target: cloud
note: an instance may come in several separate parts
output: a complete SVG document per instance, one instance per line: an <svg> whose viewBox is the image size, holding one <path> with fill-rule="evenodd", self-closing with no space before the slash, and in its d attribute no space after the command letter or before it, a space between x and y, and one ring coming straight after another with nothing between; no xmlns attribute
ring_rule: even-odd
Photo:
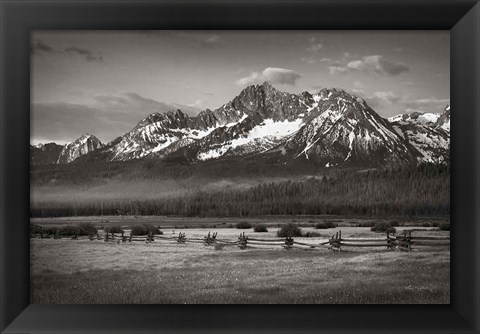
<svg viewBox="0 0 480 334"><path fill-rule="evenodd" d="M317 59L313 57L303 57L302 56L301 61L309 64L313 64L317 62Z"/></svg>
<svg viewBox="0 0 480 334"><path fill-rule="evenodd" d="M442 104L446 104L450 103L450 99L444 99L428 98L425 98L421 99L417 99L410 102L416 104L421 105Z"/></svg>
<svg viewBox="0 0 480 334"><path fill-rule="evenodd" d="M31 52L32 54L51 53L55 53L56 51L50 46L41 41L37 40L31 46Z"/></svg>
<svg viewBox="0 0 480 334"><path fill-rule="evenodd" d="M208 35L206 36L201 36L200 39L200 47L213 49L214 48L221 42L220 36L216 35Z"/></svg>
<svg viewBox="0 0 480 334"><path fill-rule="evenodd" d="M302 75L292 70L280 68L267 67L269 68L264 69L261 73L257 72L253 72L248 76L240 79L236 81L236 84L242 86L250 85L267 81L274 83L289 85L294 85L298 79L302 77Z"/></svg>
<svg viewBox="0 0 480 334"><path fill-rule="evenodd" d="M359 88L363 88L365 87L362 81L356 80L357 81L354 81L353 85L355 86L353 87Z"/></svg>
<svg viewBox="0 0 480 334"><path fill-rule="evenodd" d="M446 105L450 104L450 99L446 98L438 99L433 97L429 98L411 99L407 97L399 96L390 91L378 91L369 96L365 97L365 99L370 106L375 110L387 107L395 106L399 113L424 112L428 112L439 113L443 111Z"/></svg>
<svg viewBox="0 0 480 334"><path fill-rule="evenodd" d="M404 102L407 109L418 110L416 111L423 110L431 112L442 112L447 105L451 103L449 98L436 99L438 98L429 97L431 98L426 98L410 100L405 100Z"/></svg>
<svg viewBox="0 0 480 334"><path fill-rule="evenodd" d="M140 116L140 118L150 114L158 112L162 113L173 110L180 109L188 115L193 116L197 114L201 110L196 106L179 104L175 103L167 103L144 97L136 93L130 92L125 92L117 95L112 94L95 96L94 99L96 102L95 107L110 113L122 113L130 115L133 122L138 121Z"/></svg>
<svg viewBox="0 0 480 334"><path fill-rule="evenodd" d="M209 35L211 36L207 36L207 37L204 41L204 42L209 43L215 43L219 41L220 39L221 38L217 35Z"/></svg>
<svg viewBox="0 0 480 334"><path fill-rule="evenodd" d="M352 92L356 94L360 95L364 94L364 90L362 89L354 89L356 88L352 89Z"/></svg>
<svg viewBox="0 0 480 334"><path fill-rule="evenodd" d="M402 102L402 98L399 96L390 91L376 91L378 92L374 92L371 96L368 96L364 97L369 106L373 108L373 109L387 107L385 106L390 106L394 104L397 104Z"/></svg>
<svg viewBox="0 0 480 334"><path fill-rule="evenodd" d="M203 101L199 99L197 99L194 103L190 104L187 105L187 106L195 108L202 108L203 106Z"/></svg>
<svg viewBox="0 0 480 334"><path fill-rule="evenodd" d="M63 50L57 50L51 46L37 39L31 46L31 54L56 54L73 55L77 55L82 57L88 62L103 62L103 56L100 54L84 48L74 47L75 46L68 47Z"/></svg>
<svg viewBox="0 0 480 334"><path fill-rule="evenodd" d="M157 112L163 113L172 110L180 109L191 116L198 114L200 108L172 103L167 103L144 97L132 92L127 92L116 95L102 95L94 97L93 102L89 104L77 104L61 102L53 103L33 103L32 108L31 120L32 128L31 139L37 141L54 141L62 143L73 140L88 132L95 135L105 143L131 130L142 119L148 115Z"/></svg>
<svg viewBox="0 0 480 334"><path fill-rule="evenodd" d="M335 62L330 58L322 57L323 58L318 58L310 56L308 57L303 57L302 56L301 61L309 64L313 64L318 62L321 63L331 63Z"/></svg>
<svg viewBox="0 0 480 334"><path fill-rule="evenodd" d="M103 56L90 50L82 48L74 47L68 47L63 51L67 54L71 54L78 55L82 57L88 62L103 62Z"/></svg>
<svg viewBox="0 0 480 334"><path fill-rule="evenodd" d="M337 73L344 73L348 71L348 68L340 66L328 66L329 72L333 75Z"/></svg>
<svg viewBox="0 0 480 334"><path fill-rule="evenodd" d="M401 98L390 91L386 92L382 91L378 91L373 93L373 97L378 99L382 101L387 104L392 104L397 102L401 100Z"/></svg>
<svg viewBox="0 0 480 334"><path fill-rule="evenodd" d="M318 52L323 49L323 45L320 43L313 43L315 44L311 44L309 47L308 46L306 50L310 52L314 52L314 53Z"/></svg>
<svg viewBox="0 0 480 334"><path fill-rule="evenodd" d="M380 55L374 55L361 58L363 59L354 60L342 65L330 66L329 69L331 74L341 73L345 73L351 71L361 71L366 73L382 75L389 76L395 76L405 72L409 71L409 67L403 63L391 61L386 59Z"/></svg>

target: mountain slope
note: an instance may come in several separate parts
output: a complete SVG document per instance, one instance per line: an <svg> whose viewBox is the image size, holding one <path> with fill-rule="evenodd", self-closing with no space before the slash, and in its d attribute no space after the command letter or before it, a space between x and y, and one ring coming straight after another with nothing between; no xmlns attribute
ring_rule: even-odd
<svg viewBox="0 0 480 334"><path fill-rule="evenodd" d="M413 113L400 115L388 118L396 132L409 141L421 155L418 159L419 162L441 163L445 163L449 161L450 151L450 106L447 106L442 114L427 113Z"/></svg>
<svg viewBox="0 0 480 334"><path fill-rule="evenodd" d="M30 165L43 165L56 164L61 153L63 148L63 146L52 142L52 143L41 144L37 145L30 145Z"/></svg>
<svg viewBox="0 0 480 334"><path fill-rule="evenodd" d="M339 89L323 89L314 95L309 93L293 94L278 91L267 82L260 85L248 86L229 102L214 110L205 109L195 117L190 117L179 110L152 114L139 122L131 131L89 154L94 160L109 161L125 161L142 158L191 163L215 159L260 159L275 163L284 163L295 160L306 160L322 166L378 166L415 163L421 161L447 161L442 158L449 153L442 149L450 138L445 136L449 127L449 114L414 114L400 115L388 120L381 117L362 99ZM424 145L426 141L418 137L441 141Z"/></svg>
<svg viewBox="0 0 480 334"><path fill-rule="evenodd" d="M81 156L85 155L104 146L97 137L89 134L85 134L76 140L72 142L66 144L63 148L59 156L57 163L60 164L69 163L75 160Z"/></svg>

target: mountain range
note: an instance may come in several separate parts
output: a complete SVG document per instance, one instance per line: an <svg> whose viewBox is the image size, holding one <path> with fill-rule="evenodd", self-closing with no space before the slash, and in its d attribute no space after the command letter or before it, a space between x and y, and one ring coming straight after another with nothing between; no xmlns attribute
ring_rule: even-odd
<svg viewBox="0 0 480 334"><path fill-rule="evenodd" d="M135 159L158 159L188 163L199 163L203 161L221 159L253 159L273 163L286 163L293 160L304 160L326 167L360 166L371 167L425 162L449 163L450 117L450 106L440 113L408 113L385 119L378 115L362 98L340 89L326 88L314 94L306 92L295 94L277 91L269 82L258 85L253 85L246 88L232 100L215 110L206 109L193 118L179 110L152 114L142 120L129 132L106 144L101 143L95 136L87 134L76 140L63 146L51 143L40 146L31 146L31 165L69 163L80 158L98 161L125 161Z"/></svg>

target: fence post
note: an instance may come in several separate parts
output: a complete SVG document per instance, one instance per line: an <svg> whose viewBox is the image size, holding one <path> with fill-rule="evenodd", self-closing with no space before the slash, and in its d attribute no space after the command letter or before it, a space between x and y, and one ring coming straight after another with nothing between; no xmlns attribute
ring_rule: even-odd
<svg viewBox="0 0 480 334"><path fill-rule="evenodd" d="M243 235L241 232L239 238L238 236L239 244L239 248L244 249L246 249L248 241L247 242L248 237L245 236L245 232L243 232Z"/></svg>
<svg viewBox="0 0 480 334"><path fill-rule="evenodd" d="M290 250L292 248L293 244L293 237L287 237L289 236L285 237L285 244L284 248L288 250Z"/></svg>
<svg viewBox="0 0 480 334"><path fill-rule="evenodd" d="M330 249L334 251L341 251L341 231L339 232L335 232L337 233L331 236L333 237L329 240L330 244Z"/></svg>
<svg viewBox="0 0 480 334"><path fill-rule="evenodd" d="M390 234L389 232L385 233L387 234L387 249L393 249L394 247L393 243L393 239L390 238Z"/></svg>
<svg viewBox="0 0 480 334"><path fill-rule="evenodd" d="M177 238L177 242L180 243L185 243L186 239L186 237L185 233L179 232L179 236Z"/></svg>

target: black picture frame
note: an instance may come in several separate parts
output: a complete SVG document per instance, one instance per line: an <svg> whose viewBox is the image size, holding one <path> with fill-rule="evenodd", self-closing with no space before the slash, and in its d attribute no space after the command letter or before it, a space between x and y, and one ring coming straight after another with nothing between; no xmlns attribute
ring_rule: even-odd
<svg viewBox="0 0 480 334"><path fill-rule="evenodd" d="M373 333L479 333L480 324L479 265L480 247L479 209L480 131L480 65L480 4L473 0L388 1L358 0L316 1L303 0L241 1L114 1L0 0L1 46L1 61L0 168L0 235L1 241L0 330L4 333L112 332L209 333L301 333L305 332L340 333L368 332ZM84 29L132 29L139 30L162 29L257 29L294 30L311 29L386 30L405 29L410 30L429 29L451 30L451 104L453 113L451 127L451 220L452 224L451 271L451 305L315 305L227 305L30 305L29 276L29 164L30 32L36 29L43 30Z"/></svg>

